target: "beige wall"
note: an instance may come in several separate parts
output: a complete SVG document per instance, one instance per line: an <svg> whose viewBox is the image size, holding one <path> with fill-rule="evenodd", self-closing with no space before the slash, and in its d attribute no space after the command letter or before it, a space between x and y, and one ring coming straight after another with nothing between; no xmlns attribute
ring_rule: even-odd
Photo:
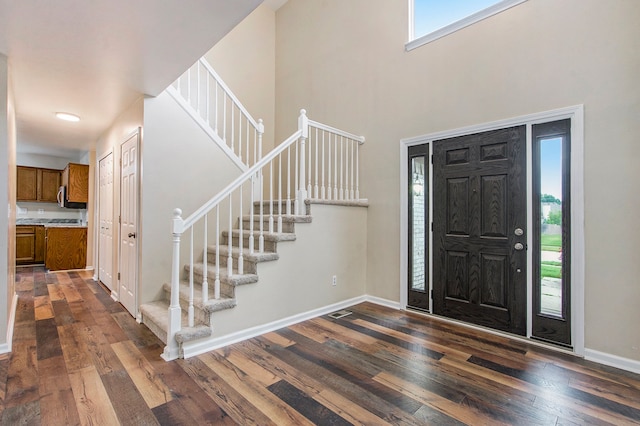
<svg viewBox="0 0 640 426"><path fill-rule="evenodd" d="M295 127L289 120L304 106L311 118L366 136L367 141L361 152L361 193L369 199L367 293L392 300L399 301L399 208L399 140L414 136L579 104L585 106L585 167L586 317L585 330L586 348L640 361L640 334L633 327L640 322L638 275L640 268L635 247L640 231L635 215L640 208L640 193L631 189L639 179L640 146L637 142L640 108L640 28L635 20L640 14L640 2L633 0L532 0L410 52L404 52L407 30L407 2L382 0L290 0L276 15L276 138L290 133Z"/></svg>
<svg viewBox="0 0 640 426"><path fill-rule="evenodd" d="M7 259L0 264L0 294L4 295L0 304L0 352L7 352L11 344L9 337L11 333L9 321L12 315L11 308L15 293L15 234L16 164L16 135L14 103L11 85L10 72L6 56L0 54L0 164L6 165L0 173L0 205L8 207L8 215L0 214L0 259Z"/></svg>
<svg viewBox="0 0 640 426"><path fill-rule="evenodd" d="M99 192L99 177L97 174L99 171L97 165L102 158L112 152L114 169L113 178L113 247L112 270L114 275L113 282L113 289L117 295L117 281L116 277L118 272L119 252L118 231L117 226L120 206L119 202L120 198L120 171L119 167L120 155L120 145L126 141L127 137L137 130L143 123L143 114L144 100L141 96L125 110L120 115L109 128L99 139L96 143L96 151L94 162L93 182L92 187L95 195L94 210L94 216L98 213L96 204ZM93 265L95 269L95 275L98 276L98 249L99 239L98 226L95 226L93 237L93 252L96 253ZM96 223L99 219L95 217Z"/></svg>
<svg viewBox="0 0 640 426"><path fill-rule="evenodd" d="M171 223L173 209L181 208L184 219L240 175L240 170L179 105L168 93L164 92L157 97L144 99L144 140L142 150L142 185L140 213L142 217L140 232L141 256L140 270L141 290L139 301L145 303L159 298L163 284L170 282L172 253ZM183 265L188 255L187 245L182 245ZM196 246L196 253L201 253L201 248ZM211 231L211 242L215 237Z"/></svg>
<svg viewBox="0 0 640 426"><path fill-rule="evenodd" d="M265 130L263 137L264 152L269 152L274 145L275 71L275 11L262 4L211 49L204 57L208 61L255 120L263 119ZM290 118L295 124L296 114Z"/></svg>

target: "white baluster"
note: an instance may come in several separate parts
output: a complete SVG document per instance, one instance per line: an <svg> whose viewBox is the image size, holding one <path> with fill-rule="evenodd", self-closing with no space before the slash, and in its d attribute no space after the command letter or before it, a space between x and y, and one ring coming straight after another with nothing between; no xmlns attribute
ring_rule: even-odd
<svg viewBox="0 0 640 426"><path fill-rule="evenodd" d="M308 171L307 178L307 186L306 188L307 198L313 198L312 187L312 166L311 168L312 162L312 145L311 132L307 131L309 135L308 140L308 148L307 167Z"/></svg>
<svg viewBox="0 0 640 426"><path fill-rule="evenodd" d="M350 178L350 186L349 199L353 200L354 198L354 149L354 145L356 141L352 140L350 140L351 154L350 159L351 157Z"/></svg>
<svg viewBox="0 0 640 426"><path fill-rule="evenodd" d="M219 85L217 81L215 83L215 98L214 125L214 129L215 133L219 136L218 129L218 121L219 107L219 103L218 101L219 95L218 91Z"/></svg>
<svg viewBox="0 0 640 426"><path fill-rule="evenodd" d="M226 135L227 120L226 117L227 111L226 113L227 105L227 95L225 91L223 89L223 97L222 101L223 107L223 112L222 116L223 124L223 134L222 138L226 145L227 142Z"/></svg>
<svg viewBox="0 0 640 426"><path fill-rule="evenodd" d="M260 190L259 219L259 237L258 252L263 254L264 250L264 232L263 228L264 218L264 206L263 193L262 189ZM264 187L263 186L263 174L261 169L260 171L259 182L260 188Z"/></svg>
<svg viewBox="0 0 640 426"><path fill-rule="evenodd" d="M287 200L286 213L287 215L291 215L291 197L290 193L291 179L291 159L290 157L291 147L290 145L287 149Z"/></svg>
<svg viewBox="0 0 640 426"><path fill-rule="evenodd" d="M338 147L337 135L334 134L334 189L333 197L334 201L339 199L338 194Z"/></svg>
<svg viewBox="0 0 640 426"><path fill-rule="evenodd" d="M305 156L306 142L308 138L309 131L308 120L306 116L306 112L303 108L300 112L298 129L302 130L302 134L300 138L300 157L299 155L300 163L300 181L298 186L299 190L296 199L297 204L296 209L296 214L301 215L303 214L304 202L307 197L307 189L305 180L306 176L305 164L306 160Z"/></svg>
<svg viewBox="0 0 640 426"><path fill-rule="evenodd" d="M204 217L204 238L203 261L203 271L202 294L202 301L207 303L208 299L208 260L207 256L208 250L208 213Z"/></svg>
<svg viewBox="0 0 640 426"><path fill-rule="evenodd" d="M295 143L295 151L294 158L295 165L294 176L294 201L293 214L296 215L298 214L299 204L299 194L300 196L299 187L299 148L298 150L299 144L299 139Z"/></svg>
<svg viewBox="0 0 640 426"><path fill-rule="evenodd" d="M283 210L282 187L282 152L278 156L278 165L279 169L278 174L278 207L277 232L282 234L282 226L283 224L282 219Z"/></svg>
<svg viewBox="0 0 640 426"><path fill-rule="evenodd" d="M271 235L274 231L273 205L273 161L269 162L270 167L269 174L269 208L270 212L269 219L269 232Z"/></svg>
<svg viewBox="0 0 640 426"><path fill-rule="evenodd" d="M210 127L210 112L211 114L210 107L210 77L208 73L206 76L206 95L205 99L206 117L206 122Z"/></svg>
<svg viewBox="0 0 640 426"><path fill-rule="evenodd" d="M243 212L242 208L243 200L243 184L239 188L239 218L240 216L239 223L239 248L238 271L239 275L244 273L243 268L243 264L244 260L243 255L243 223L242 216ZM229 235L232 240L232 229L230 229Z"/></svg>
<svg viewBox="0 0 640 426"><path fill-rule="evenodd" d="M191 68L189 68L187 72L187 101L190 107L194 106L191 103Z"/></svg>
<svg viewBox="0 0 640 426"><path fill-rule="evenodd" d="M332 144L332 135L333 134L329 133L328 150L328 158L327 156L328 168L327 199L330 200L332 199Z"/></svg>
<svg viewBox="0 0 640 426"><path fill-rule="evenodd" d="M216 205L216 234L215 257L215 270L214 293L214 297L216 300L220 299L220 242L220 212L219 205Z"/></svg>
<svg viewBox="0 0 640 426"><path fill-rule="evenodd" d="M228 243L227 269L229 278L233 275L233 268L232 245L232 240L233 239L229 238ZM229 194L229 205L228 226L228 230L230 234L232 231L232 215L233 217L232 210L232 193Z"/></svg>
<svg viewBox="0 0 640 426"><path fill-rule="evenodd" d="M356 143L356 186L355 197L358 201L360 199L359 188L359 145L360 145L359 141L357 142Z"/></svg>
<svg viewBox="0 0 640 426"><path fill-rule="evenodd" d="M238 156L240 160L241 162L242 160L242 121L243 115L242 111L239 110L238 125Z"/></svg>
<svg viewBox="0 0 640 426"><path fill-rule="evenodd" d="M200 62L196 62L196 69L197 71L196 76L197 80L196 87L196 106L197 104L196 112L197 110L199 116L202 117L200 105L200 92L201 88L200 79Z"/></svg>
<svg viewBox="0 0 640 426"><path fill-rule="evenodd" d="M193 303L194 295L194 264L193 260L194 242L194 230L192 225L190 231L190 243L189 266L189 296L188 317L188 321L189 327L194 327L194 307Z"/></svg>
<svg viewBox="0 0 640 426"><path fill-rule="evenodd" d="M252 254L254 253L254 203L255 197L254 199L255 193L254 195L255 189L255 175L252 175L250 179L251 187L250 191L251 191L250 213L249 218L250 216L249 225L249 253Z"/></svg>
<svg viewBox="0 0 640 426"><path fill-rule="evenodd" d="M340 140L340 187L339 198L340 200L344 200L344 189L343 176L344 172L343 163L343 138L341 135Z"/></svg>
<svg viewBox="0 0 640 426"><path fill-rule="evenodd" d="M314 197L312 198L318 199L319 197L319 191L318 170L319 164L318 153L319 149L318 144L319 143L318 136L318 128L316 128L315 131L315 176Z"/></svg>
<svg viewBox="0 0 640 426"><path fill-rule="evenodd" d="M345 155L344 168L345 177L344 190L344 199L348 199L349 195L349 188L348 190L349 182L349 142L348 137L347 139L344 146Z"/></svg>
<svg viewBox="0 0 640 426"><path fill-rule="evenodd" d="M235 127L234 123L235 111L234 105L232 100L229 100L230 104L231 124L230 122L231 132L230 145L231 151L235 153Z"/></svg>
<svg viewBox="0 0 640 426"><path fill-rule="evenodd" d="M323 129L322 134L322 161L321 163L322 167L321 180L322 178L321 187L321 199L326 199L325 177L325 133L326 133Z"/></svg>

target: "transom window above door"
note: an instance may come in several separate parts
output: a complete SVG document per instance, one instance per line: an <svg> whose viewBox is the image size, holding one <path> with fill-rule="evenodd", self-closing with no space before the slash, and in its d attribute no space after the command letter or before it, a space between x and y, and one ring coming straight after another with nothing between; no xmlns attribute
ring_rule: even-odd
<svg viewBox="0 0 640 426"><path fill-rule="evenodd" d="M409 0L409 43L405 46L407 51L440 38L505 10L518 4L522 3L527 0L504 0L500 1L492 0Z"/></svg>

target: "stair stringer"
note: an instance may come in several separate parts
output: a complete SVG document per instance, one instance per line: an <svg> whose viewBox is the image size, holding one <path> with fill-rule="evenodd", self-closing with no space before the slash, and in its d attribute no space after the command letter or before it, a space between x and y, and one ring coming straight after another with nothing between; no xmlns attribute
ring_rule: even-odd
<svg viewBox="0 0 640 426"><path fill-rule="evenodd" d="M309 212L313 218L313 223L299 223L295 225L296 240L277 244L278 260L260 263L257 267L258 280L255 284L236 286L233 297L236 302L235 308L212 312L210 317L213 334L208 337L182 343L181 352L185 358L215 349L231 341L237 341L265 332L265 325L278 323L280 328L283 320L290 318L303 318L304 314L364 297L366 293L366 283L367 203L363 202L318 203L308 200ZM337 279L336 287L332 285L333 274Z"/></svg>

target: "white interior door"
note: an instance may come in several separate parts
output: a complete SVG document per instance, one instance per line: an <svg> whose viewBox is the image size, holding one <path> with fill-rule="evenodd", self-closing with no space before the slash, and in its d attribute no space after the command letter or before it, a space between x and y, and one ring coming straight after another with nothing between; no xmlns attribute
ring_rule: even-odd
<svg viewBox="0 0 640 426"><path fill-rule="evenodd" d="M121 169L120 238L120 266L119 299L123 306L135 317L137 313L137 281L138 259L137 241L138 225L137 215L138 207L138 194L139 132L137 132L121 145Z"/></svg>
<svg viewBox="0 0 640 426"><path fill-rule="evenodd" d="M100 160L99 165L99 222L100 226L99 235L99 249L98 260L99 264L98 275L98 279L113 292L113 197L113 153L109 153L107 156Z"/></svg>

